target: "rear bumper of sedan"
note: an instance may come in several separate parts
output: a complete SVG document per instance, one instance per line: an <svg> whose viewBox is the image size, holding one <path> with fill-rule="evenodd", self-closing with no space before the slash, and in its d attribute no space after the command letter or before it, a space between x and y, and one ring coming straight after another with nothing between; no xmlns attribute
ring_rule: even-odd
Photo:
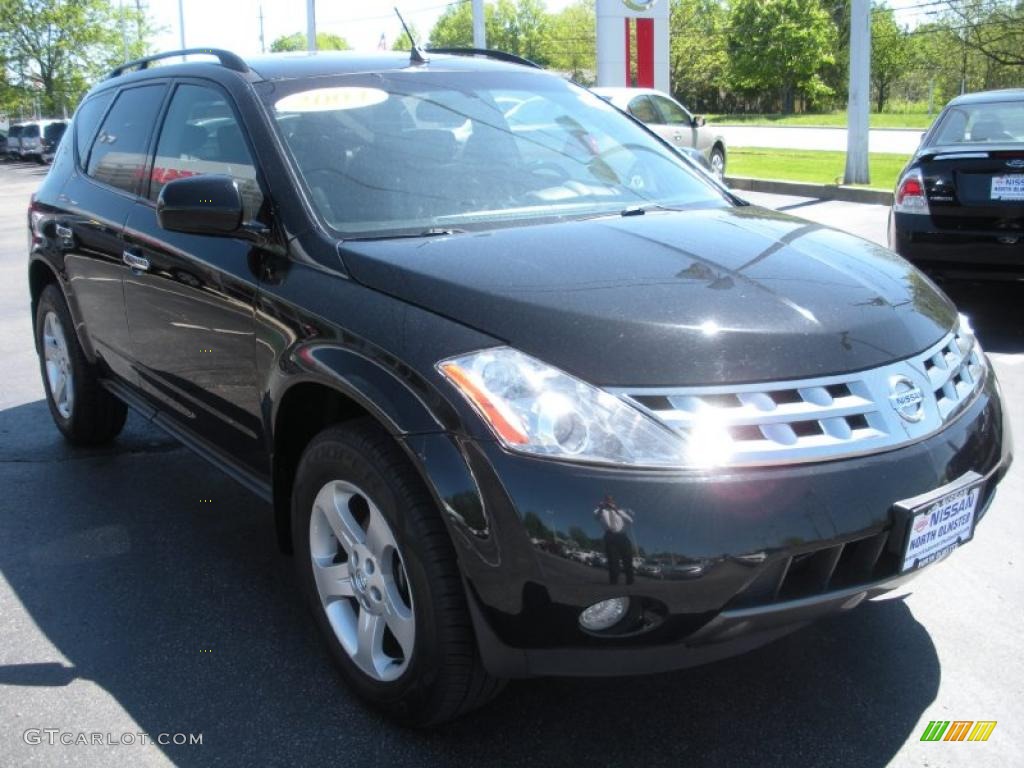
<svg viewBox="0 0 1024 768"><path fill-rule="evenodd" d="M671 475L573 466L512 455L492 443L470 442L462 444L488 520L484 531L453 530L481 654L491 673L502 676L641 674L695 666L749 650L783 636L819 617L850 610L863 601L898 588L921 571L899 572L909 517L895 503L933 491L973 471L984 479L975 519L980 522L1012 460L1012 447L993 375L978 396L946 429L926 440L887 453L810 465ZM584 631L578 619L587 605L617 597L629 597L632 607L621 632L606 634ZM627 531L612 533L603 528L593 509L608 494L634 518ZM424 455L434 437L418 436ZM624 552L633 554L628 567Z"/></svg>
<svg viewBox="0 0 1024 768"><path fill-rule="evenodd" d="M942 229L934 225L931 216L894 213L890 223L890 248L931 275L956 279L1012 281L1024 280L1024 229L955 229Z"/></svg>

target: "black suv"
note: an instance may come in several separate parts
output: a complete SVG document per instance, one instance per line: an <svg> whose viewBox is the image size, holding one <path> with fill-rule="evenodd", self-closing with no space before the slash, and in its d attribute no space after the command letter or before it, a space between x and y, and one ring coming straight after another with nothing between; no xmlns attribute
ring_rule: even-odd
<svg viewBox="0 0 1024 768"><path fill-rule="evenodd" d="M579 86L499 54L346 54L243 59L208 50L219 60L148 67L146 60L119 68L85 98L29 211L31 295L37 345L52 417L72 443L96 443L116 437L130 405L273 504L282 549L294 553L302 590L344 676L358 693L408 723L439 723L486 701L507 678L537 675L622 675L678 668L742 652L893 588L971 538L1011 460L1011 443L995 376L966 321L928 279L892 252L816 224L744 204L638 123Z"/></svg>

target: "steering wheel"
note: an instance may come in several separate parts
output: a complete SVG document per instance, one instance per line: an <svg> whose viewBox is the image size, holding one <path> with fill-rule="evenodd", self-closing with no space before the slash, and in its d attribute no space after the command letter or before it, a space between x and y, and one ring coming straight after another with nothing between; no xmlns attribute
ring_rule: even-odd
<svg viewBox="0 0 1024 768"><path fill-rule="evenodd" d="M570 180L570 175L562 166L552 161L540 160L537 160L527 163L524 170L531 175L544 176L553 176L557 182L561 183Z"/></svg>

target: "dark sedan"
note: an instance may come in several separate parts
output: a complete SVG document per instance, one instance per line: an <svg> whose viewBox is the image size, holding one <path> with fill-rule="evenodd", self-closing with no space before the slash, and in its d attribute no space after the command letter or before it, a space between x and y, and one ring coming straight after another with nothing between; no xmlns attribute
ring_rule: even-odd
<svg viewBox="0 0 1024 768"><path fill-rule="evenodd" d="M936 277L999 280L1024 280L1024 88L968 94L951 101L932 126L902 174L896 190L889 225L889 247Z"/></svg>

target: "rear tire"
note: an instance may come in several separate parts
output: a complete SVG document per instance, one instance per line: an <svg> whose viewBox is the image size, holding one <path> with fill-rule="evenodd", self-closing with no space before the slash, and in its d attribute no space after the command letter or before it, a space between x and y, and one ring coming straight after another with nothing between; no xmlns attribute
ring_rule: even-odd
<svg viewBox="0 0 1024 768"><path fill-rule="evenodd" d="M504 682L487 674L480 659L454 550L434 501L399 447L383 429L367 418L326 429L310 442L299 463L293 489L291 521L297 579L344 680L362 699L407 725L427 726L449 721L485 703L500 691Z"/></svg>
<svg viewBox="0 0 1024 768"><path fill-rule="evenodd" d="M725 154L721 147L715 146L712 151L709 160L713 175L720 180L724 180L725 170Z"/></svg>
<svg viewBox="0 0 1024 768"><path fill-rule="evenodd" d="M95 445L109 442L121 432L127 416L126 406L103 387L93 366L88 362L79 343L64 296L57 285L51 284L45 287L39 298L35 322L36 345L48 405L55 424L68 440L75 445Z"/></svg>

